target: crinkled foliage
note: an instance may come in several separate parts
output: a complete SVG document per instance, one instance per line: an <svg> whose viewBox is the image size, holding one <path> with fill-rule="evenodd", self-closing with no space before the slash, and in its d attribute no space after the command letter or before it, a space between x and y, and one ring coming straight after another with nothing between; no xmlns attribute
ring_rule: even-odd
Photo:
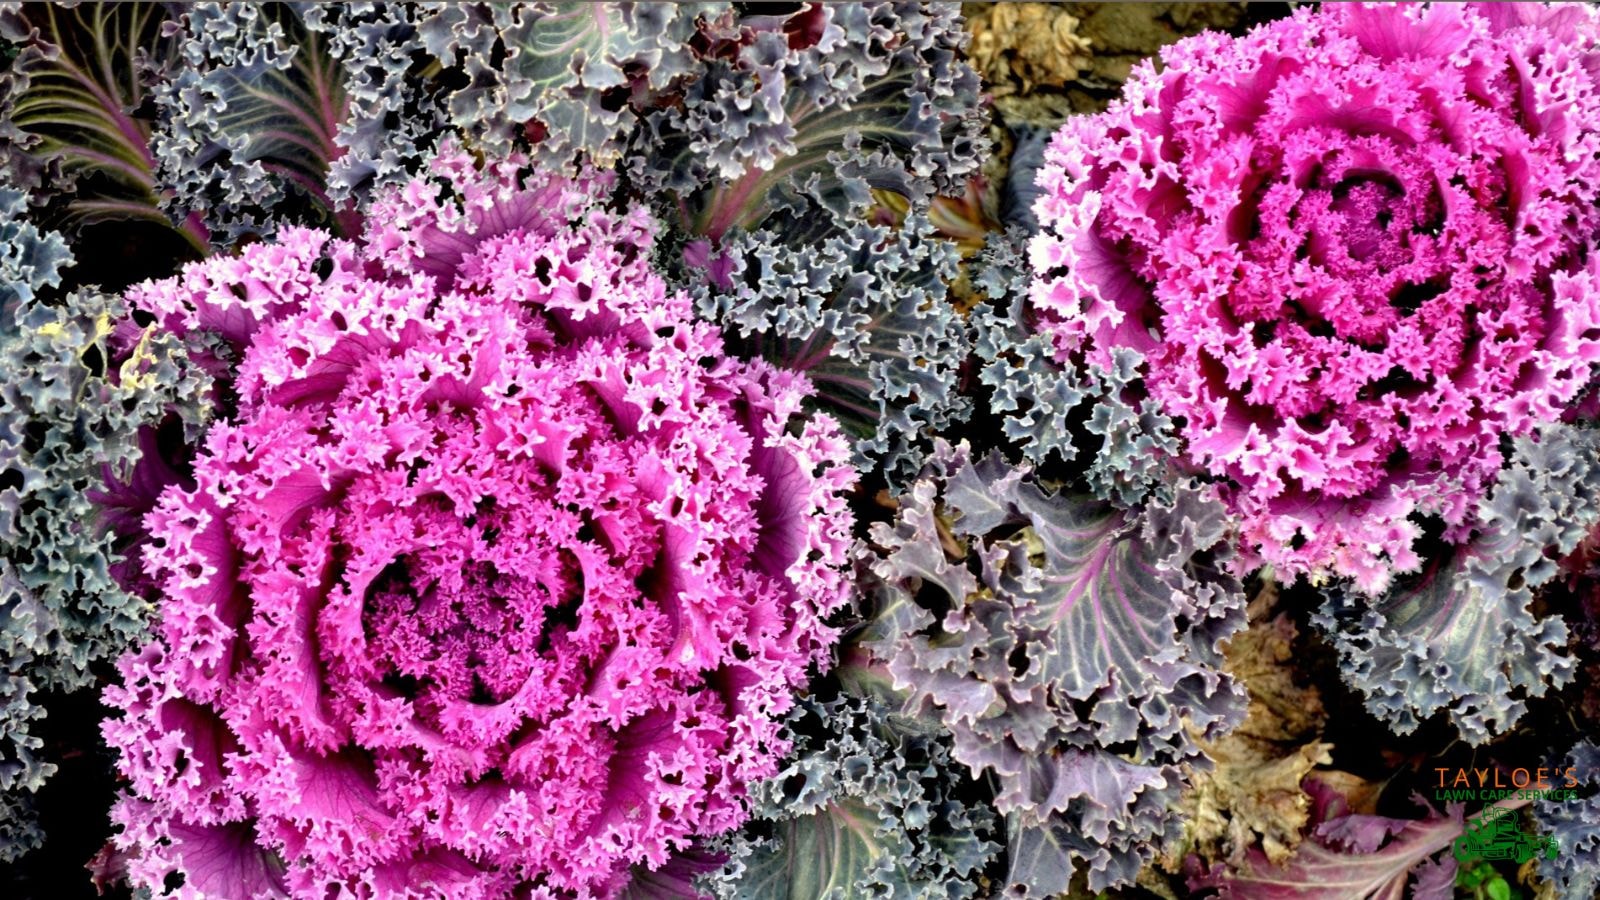
<svg viewBox="0 0 1600 900"><path fill-rule="evenodd" d="M959 796L970 776L952 759L949 738L934 723L894 714L882 699L842 694L830 700L806 699L791 714L787 734L795 754L781 771L753 788L752 821L742 830L715 842L711 848L727 856L730 862L703 882L716 898L748 900L839 900L862 897L956 900L977 896L975 877L1000 849L994 813L986 805L970 804Z"/></svg>
<svg viewBox="0 0 1600 900"><path fill-rule="evenodd" d="M403 182L431 150L441 128L458 129L479 150L498 155L515 148L554 165L585 159L619 165L630 189L655 198L686 234L719 244L691 261L699 310L787 368L803 368L815 377L819 405L850 424L862 466L886 457L899 478L914 475L929 434L965 417L967 404L954 390L970 340L945 298L955 260L923 221L934 192L959 192L978 167L982 148L978 81L959 56L966 39L956 5L901 2L807 6L779 14L750 12L730 5L598 4L197 4L184 9L154 76L155 134L135 148L164 208L217 248L294 223L351 227L374 187ZM868 224L874 189L896 192L919 209L900 238Z"/></svg>
<svg viewBox="0 0 1600 900"><path fill-rule="evenodd" d="M162 210L150 143L152 124L141 110L152 97L150 82L159 82L176 58L177 40L168 34L168 8L158 2L64 4L52 3L6 3L0 6L0 39L17 46L17 55L0 75L0 165L9 180L50 204L44 213L52 223L76 226L121 218L170 225ZM187 221L180 230L192 244L204 245L204 229Z"/></svg>
<svg viewBox="0 0 1600 900"><path fill-rule="evenodd" d="M634 101L647 101L690 72L699 75L700 60L691 42L698 34L697 17L715 15L726 7L718 4L566 3L476 3L423 5L419 18L420 38L430 54L448 65L460 65L470 82L466 88L453 92L448 101L450 120L488 150L503 152L517 145L528 129L537 130L536 154L550 162L566 163L579 151L607 165L621 156L624 141L639 123Z"/></svg>
<svg viewBox="0 0 1600 900"><path fill-rule="evenodd" d="M1029 279L1024 254L1025 231L1014 227L1003 234L992 234L973 265L975 285L987 300L969 315L975 332L974 351L981 364L979 380L988 389L988 408L1001 416L1003 435L1027 460L1041 465L1055 456L1070 462L1079 457L1072 426L1075 422L1100 441L1099 447L1086 447L1085 483L1095 495L1124 507L1135 507L1153 494L1170 500L1172 485L1181 479L1171 462L1179 447L1175 424L1149 396L1130 403L1140 378L1140 354L1122 347L1113 352L1109 367L1085 369L1058 364L1050 337L1037 332L1028 322L1026 301Z"/></svg>
<svg viewBox="0 0 1600 900"><path fill-rule="evenodd" d="M333 140L338 149L329 166L326 189L330 198L339 203L354 199L363 203L377 187L408 181L416 167L447 130L443 87L421 75L435 62L422 51L418 21L431 13L410 2L316 4L300 8L301 24L321 34L329 57L340 62L344 73L345 116Z"/></svg>
<svg viewBox="0 0 1600 900"><path fill-rule="evenodd" d="M1009 816L1011 884L1035 897L1065 892L1077 860L1085 865L1091 890L1130 882L1163 842L1181 832L1176 809L1181 763L1205 764L1190 734L1219 735L1244 717L1244 697L1222 670L1218 643L1244 625L1241 587L1216 567L1227 554L1227 522L1221 505L1198 488L1184 488L1170 501L1128 513L1096 500L1049 493L1025 468L1009 468L995 455L973 462L965 447L942 446L922 478L901 495L895 524L874 523L871 538L884 552L873 565L875 615L862 640L885 663L897 690L909 692L908 707L939 718L953 734L955 759L997 780L997 807Z"/></svg>
<svg viewBox="0 0 1600 900"><path fill-rule="evenodd" d="M0 349L0 595L0 803L1 859L17 855L36 844L39 836L23 823L29 794L39 789L55 767L39 755L41 744L29 724L44 714L34 695L45 690L74 690L94 682L90 666L118 655L143 633L149 606L135 588L137 579L119 578L127 543L104 499L111 494L136 505L144 487L167 471L155 458L154 429L171 415L180 414L193 430L202 417L209 380L191 364L181 340L148 330L128 353L118 353L110 340L111 324L125 312L120 300L95 292L77 292L50 306L34 298L5 310ZM32 284L36 289L47 281L39 269Z"/></svg>
<svg viewBox="0 0 1600 900"><path fill-rule="evenodd" d="M1533 810L1534 819L1544 832L1555 839L1559 849L1555 858L1540 860L1539 876L1555 888L1558 896L1579 898L1593 896L1600 891L1600 873L1592 863L1600 854L1600 746L1587 739L1573 748L1565 761L1583 786L1585 796L1566 802L1535 803Z"/></svg>
<svg viewBox="0 0 1600 900"><path fill-rule="evenodd" d="M694 237L686 253L700 313L754 341L772 358L815 374L821 406L841 416L857 436L858 463L865 469L883 463L893 482L914 477L931 434L965 419L969 403L955 391L971 339L948 299L947 282L956 276L957 254L929 225L929 202L935 193L958 193L977 168L983 147L977 78L959 55L966 41L958 9L951 4L871 3L809 6L786 16L718 17L703 29L712 46L704 75L686 89L683 103L650 113L623 165L633 182L648 190L665 189ZM874 188L909 200L911 212L897 229L874 222Z"/></svg>
<svg viewBox="0 0 1600 900"><path fill-rule="evenodd" d="M725 291L712 284L698 286L700 313L745 336L766 357L806 372L818 387L817 405L839 418L854 439L856 465L867 471L882 462L891 481L898 483L915 475L930 435L966 419L971 402L959 393L960 368L971 350L969 327L948 300L948 281L956 276L960 258L954 246L933 234L925 212L915 212L899 227L860 221L810 243L794 243L777 229L735 234L723 242L714 266L726 264Z"/></svg>
<svg viewBox="0 0 1600 900"><path fill-rule="evenodd" d="M9 186L0 178L0 317L12 322L22 308L33 303L42 289L61 286L61 270L71 265L72 255L64 239L57 233L39 228L29 217L29 210L27 193Z"/></svg>
<svg viewBox="0 0 1600 900"><path fill-rule="evenodd" d="M153 94L159 121L151 146L159 183L170 192L164 203L175 218L193 213L202 218L214 246L228 247L245 235L272 234L282 217L325 222L334 213L326 188L330 164L342 153L334 138L346 116L345 69L330 51L328 38L302 21L305 12L287 3L231 3L186 4L173 31L181 37L175 50L176 66Z"/></svg>
<svg viewBox="0 0 1600 900"><path fill-rule="evenodd" d="M40 845L43 839L28 802L11 789L23 782L37 788L38 781L54 768L36 758L41 742L27 733L27 725L44 713L30 698L34 686L24 672L9 666L0 675L0 732L10 744L0 756L0 808L0 860L11 860ZM61 285L60 270L72 264L72 256L60 234L43 231L27 219L28 205L26 192L0 186L0 320L13 324L23 309L32 307L40 291ZM0 568L0 597L17 598L28 596L9 565ZM0 626L9 631L12 620L12 600L0 606ZM7 648L18 642L7 636Z"/></svg>
<svg viewBox="0 0 1600 900"><path fill-rule="evenodd" d="M849 218L870 203L870 188L889 190L918 202L937 192L955 194L978 168L983 147L977 76L959 56L967 41L958 5L946 3L876 2L829 5L812 3L785 15L748 15L729 10L704 16L699 39L708 45L700 73L683 88L681 102L647 112L622 165L631 178L647 188L666 189L685 199L692 232L715 239L734 227L753 229L772 216L778 203L804 195L834 217Z"/></svg>
<svg viewBox="0 0 1600 900"><path fill-rule="evenodd" d="M340 191L372 178L388 181L425 138L418 128L449 124L487 153L522 150L549 164L567 165L580 156L607 166L617 161L638 188L707 195L693 203L697 232L721 235L731 224L757 225L781 188L799 192L812 174L821 177L836 214L865 201L867 184L924 197L930 186L952 191L978 164L977 78L955 55L965 41L956 5L899 2L808 6L778 14L745 11L731 4L537 3L383 3L301 11L304 26L322 35L346 72L343 93L352 99L351 115L335 141L356 157L336 166Z"/></svg>
<svg viewBox="0 0 1600 900"><path fill-rule="evenodd" d="M239 350L237 413L210 428L191 490L169 489L144 522L154 538L145 567L162 585L159 636L122 660L123 683L106 697L124 716L104 726L133 790L113 811L136 886L183 896L402 897L614 897L628 885L630 865L659 869L694 836L729 830L744 821L746 785L773 773L785 748L780 719L813 664L825 663L834 634L821 619L846 599L848 448L830 420L796 415L809 388L801 375L725 356L719 336L649 269L654 223L643 210L605 207L609 176L547 177L512 155L480 172L466 154L447 148L417 180L379 195L360 245L301 228L132 292L132 300L174 332L215 331Z"/></svg>
<svg viewBox="0 0 1600 900"><path fill-rule="evenodd" d="M345 115L332 139L337 148L328 176L328 195L364 201L375 187L407 181L444 130L454 130L491 156L519 150L551 166L567 166L579 157L608 166L616 161L645 109L669 101L676 87L698 75L703 61L695 42L703 17L727 8L723 5L601 3L418 3L385 2L297 7L300 23L317 34L329 57L342 68Z"/></svg>
<svg viewBox="0 0 1600 900"><path fill-rule="evenodd" d="M1451 541L1467 537L1480 499L1501 466L1500 441L1553 419L1589 380L1600 353L1600 62L1600 16L1584 5L1331 5L1270 23L1239 39L1211 32L1163 50L1163 66L1141 65L1106 114L1069 120L1050 146L1035 210L1044 229L1032 244L1032 305L1063 361L1107 369L1122 348L1143 355L1143 389L1180 427L1182 462L1231 483L1230 505L1242 522L1246 564L1267 561L1284 574L1349 575L1364 592L1381 593L1394 573L1416 571L1421 517L1438 517Z"/></svg>
<svg viewBox="0 0 1600 900"><path fill-rule="evenodd" d="M1575 550L1600 516L1600 432L1557 423L1514 441L1511 461L1477 507L1478 532L1418 578L1407 578L1377 601L1334 587L1315 621L1328 631L1341 655L1346 680L1366 694L1368 709L1400 733L1410 732L1424 719L1443 710L1468 742L1481 743L1508 730L1524 714L1527 697L1541 697L1571 680L1574 660L1564 652L1570 631L1558 614L1536 619L1529 607L1536 588L1558 573L1557 559Z"/></svg>

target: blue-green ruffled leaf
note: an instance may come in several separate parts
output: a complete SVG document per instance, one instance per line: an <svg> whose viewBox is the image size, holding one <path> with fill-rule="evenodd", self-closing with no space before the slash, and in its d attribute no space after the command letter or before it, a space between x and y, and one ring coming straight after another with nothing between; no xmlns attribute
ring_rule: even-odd
<svg viewBox="0 0 1600 900"><path fill-rule="evenodd" d="M1545 833L1555 839L1558 848L1555 857L1541 860L1538 864L1540 877L1555 887L1559 897L1589 897L1600 894L1600 869L1593 861L1600 858L1600 745L1590 740L1578 743L1564 762L1580 785L1578 797L1569 801L1534 804L1534 819ZM1564 777L1560 786L1565 787Z"/></svg>
<svg viewBox="0 0 1600 900"><path fill-rule="evenodd" d="M0 316L13 317L21 305L32 303L43 289L61 286L61 271L72 264L73 257L62 236L54 232L42 230L30 220L27 195L21 190L0 186Z"/></svg>
<svg viewBox="0 0 1600 900"><path fill-rule="evenodd" d="M999 851L993 814L987 807L962 800L965 776L950 755L949 739L930 723L894 714L882 698L844 695L828 700L804 699L791 717L788 735L796 744L791 758L777 775L752 787L752 820L743 829L710 845L729 859L724 868L701 880L703 887L722 900L845 900L849 898L918 898L922 900L962 900L977 896L976 877Z"/></svg>
<svg viewBox="0 0 1600 900"><path fill-rule="evenodd" d="M698 288L699 312L752 343L754 350L813 379L817 407L835 416L855 439L857 466L868 470L885 459L893 482L913 476L932 435L966 418L971 402L959 392L959 369L972 348L968 326L948 301L948 281L956 276L960 258L954 245L935 236L925 215L914 213L898 228L861 221L809 244L793 244L778 232L741 233L722 245L731 265L727 290L705 285Z"/></svg>
<svg viewBox="0 0 1600 900"><path fill-rule="evenodd" d="M634 96L664 89L698 62L689 42L696 32L696 17L713 5L629 3L438 4L424 9L418 25L427 51L447 66L461 66L469 83L448 96L449 119L488 151L505 152L533 129L538 135L534 153L552 162L567 163L579 152L606 166L619 157L626 137L638 121L629 104Z"/></svg>
<svg viewBox="0 0 1600 900"><path fill-rule="evenodd" d="M1164 843L1179 836L1180 766L1207 764L1194 738L1221 734L1244 718L1244 695L1223 670L1219 643L1244 626L1242 589L1218 567L1228 554L1229 525L1221 503L1199 486L1180 485L1168 499L1130 512L1093 498L1050 492L1027 467L1011 467L994 455L974 462L967 447L940 446L922 477L901 494L895 524L873 523L870 540L879 548L865 584L873 613L860 638L906 698L906 711L939 719L952 732L954 758L995 781L997 809L1009 816L1013 887L1047 897L1082 867L1093 890L1129 882Z"/></svg>
<svg viewBox="0 0 1600 900"><path fill-rule="evenodd" d="M197 3L187 8L181 19L180 67L156 94L161 123L154 141L160 183L173 192L169 205L177 216L195 212L203 218L216 245L227 246L246 234L270 234L279 219L327 225L337 223L327 184L330 166L341 151L335 139L347 114L344 66L332 54L327 36L305 24L301 11L286 3Z"/></svg>
<svg viewBox="0 0 1600 900"><path fill-rule="evenodd" d="M1569 637L1566 623L1558 616L1536 618L1530 608L1534 589L1556 574L1556 559L1574 550L1600 514L1600 432L1557 423L1515 441L1513 458L1479 509L1482 524L1475 537L1437 561L1422 576L1403 582L1375 602L1334 586L1315 621L1329 633L1340 654L1346 680L1365 694L1368 709L1400 733L1411 732L1427 717L1444 712L1471 744L1483 743L1513 726L1525 711L1526 701L1569 682L1574 662L1563 651Z"/></svg>
<svg viewBox="0 0 1600 900"><path fill-rule="evenodd" d="M154 503L150 480L166 473L155 457L155 429L165 420L196 433L205 412L210 380L189 361L187 348L172 336L147 331L126 354L116 352L111 330L125 312L119 299L94 292L76 292L51 305L36 301L5 310L0 335L0 602L0 806L12 820L0 828L17 834L16 843L0 846L0 858L35 842L19 813L53 770L31 726L43 713L34 696L45 689L76 690L93 683L92 665L115 657L143 633L151 607L147 598L134 589L140 577L126 557L131 537L117 532L112 520L135 511L141 498Z"/></svg>

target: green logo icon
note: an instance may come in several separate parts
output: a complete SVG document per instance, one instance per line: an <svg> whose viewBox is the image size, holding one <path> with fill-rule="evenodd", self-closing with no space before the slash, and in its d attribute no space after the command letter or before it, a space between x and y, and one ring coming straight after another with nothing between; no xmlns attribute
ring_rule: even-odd
<svg viewBox="0 0 1600 900"><path fill-rule="evenodd" d="M1478 859L1491 861L1508 860L1520 865L1532 859L1553 859L1559 854L1559 842L1555 837L1528 833L1522 830L1520 819L1510 809L1491 808L1481 820L1471 826L1453 842L1453 852L1458 862Z"/></svg>

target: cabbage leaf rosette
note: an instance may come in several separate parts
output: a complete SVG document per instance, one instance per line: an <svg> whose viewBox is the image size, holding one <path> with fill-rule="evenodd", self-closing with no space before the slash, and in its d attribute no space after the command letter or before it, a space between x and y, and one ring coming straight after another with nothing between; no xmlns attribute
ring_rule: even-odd
<svg viewBox="0 0 1600 900"><path fill-rule="evenodd" d="M1180 463L1225 482L1242 528L1245 565L1271 563L1283 574L1339 575L1374 594L1421 563L1415 547L1425 517L1438 517L1446 542L1467 537L1480 501L1503 464L1502 441L1555 419L1588 382L1600 353L1600 29L1594 9L1575 5L1332 4L1259 27L1242 38L1206 33L1166 48L1162 67L1141 65L1106 114L1069 120L1049 147L1035 209L1043 230L1031 245L1031 306L1063 362L1109 369L1129 350L1142 356L1144 392L1181 426Z"/></svg>
<svg viewBox="0 0 1600 900"><path fill-rule="evenodd" d="M123 715L104 727L131 787L113 813L134 886L181 897L611 897L627 888L631 867L659 868L696 836L728 831L746 819L745 786L774 772L785 747L780 720L813 666L826 665L835 634L822 620L847 599L849 446L830 419L799 414L810 387L801 375L725 355L720 336L649 268L655 224L643 210L607 207L611 176L548 177L514 158L482 168L448 145L425 175L379 197L358 244L300 228L129 292L132 303L173 331L215 330L238 352L231 397L195 461L192 486L171 486L144 522L152 537L143 565L163 590L154 637L120 661L122 684L105 695Z"/></svg>

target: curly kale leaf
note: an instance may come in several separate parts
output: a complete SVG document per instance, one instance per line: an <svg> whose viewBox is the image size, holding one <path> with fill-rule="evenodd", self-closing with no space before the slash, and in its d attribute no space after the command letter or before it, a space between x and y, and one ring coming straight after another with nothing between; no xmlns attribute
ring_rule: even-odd
<svg viewBox="0 0 1600 900"><path fill-rule="evenodd" d="M579 151L606 165L616 160L638 120L628 101L663 90L698 64L690 40L696 36L696 16L710 5L608 3L529 3L521 4L434 4L426 7L419 22L422 40L433 57L463 69L469 85L449 96L448 110L452 122L488 151L507 150L532 126L540 133L535 152L553 162L567 162Z"/></svg>
<svg viewBox="0 0 1600 900"><path fill-rule="evenodd" d="M1590 897L1600 893L1600 870L1591 862L1600 856L1600 746L1592 741L1584 741L1573 748L1565 763L1583 785L1583 796L1568 802L1534 803L1534 817L1544 832L1556 839L1558 851L1555 857L1541 860L1539 864L1541 877L1556 888L1557 895L1563 897Z"/></svg>
<svg viewBox="0 0 1600 900"><path fill-rule="evenodd" d="M1369 711L1405 734L1431 715L1444 712L1467 740L1477 745L1512 727L1524 712L1527 698L1540 697L1571 680L1574 661L1562 652L1569 638L1566 623L1557 615L1537 620L1529 608L1535 589L1557 573L1556 559L1576 549L1600 513L1600 432L1557 424L1514 441L1512 459L1479 509L1482 525L1477 535L1409 584L1401 584L1370 606L1359 596L1334 586L1315 621L1329 633L1340 652L1346 680L1365 694Z"/></svg>
<svg viewBox="0 0 1600 900"><path fill-rule="evenodd" d="M874 524L871 538L884 552L871 567L875 615L862 638L865 648L882 661L912 710L940 719L953 734L956 759L997 779L997 807L1010 817L1012 883L1047 896L1070 880L1075 860L1084 862L1092 889L1130 882L1162 843L1181 832L1175 806L1184 763L1206 764L1192 734L1217 736L1244 716L1244 696L1221 667L1220 642L1244 626L1242 589L1217 567L1227 553L1227 521L1220 503L1199 487L1180 488L1171 499L1131 513L1099 500L1050 493L1035 481L1029 468L1010 468L995 455L973 462L966 447L941 445L925 474L901 498L896 522Z"/></svg>
<svg viewBox="0 0 1600 900"><path fill-rule="evenodd" d="M1071 425L1079 420L1085 432L1100 439L1083 476L1094 495L1124 507L1133 507L1152 497L1170 498L1174 477L1169 462L1179 449L1174 424L1148 396L1132 403L1127 398L1140 379L1138 354L1121 348L1113 354L1115 365L1106 370L1085 370L1059 364L1050 338L1037 332L1026 319L1026 300L1030 278L1026 257L1027 232L1017 227L992 236L974 264L976 287L988 299L972 313L980 382L989 390L989 408L1001 417L1004 435L1026 459L1039 465L1054 457L1070 462L1079 455Z"/></svg>
<svg viewBox="0 0 1600 900"><path fill-rule="evenodd" d="M719 16L701 28L708 47L702 75L683 90L684 102L648 112L622 166L634 185L647 192L663 191L665 215L691 237L686 255L699 312L730 330L751 338L782 364L807 370L816 378L826 408L842 417L857 434L858 463L865 469L882 464L894 484L916 475L931 434L968 418L969 404L957 389L971 342L968 326L949 300L948 283L956 277L960 259L952 244L936 236L928 218L935 193L960 193L985 151L977 78L959 56L966 40L957 7L948 4L874 3L809 6L785 16ZM896 228L884 221L873 191L888 191L906 200L911 211Z"/></svg>
<svg viewBox="0 0 1600 900"><path fill-rule="evenodd" d="M33 303L42 289L61 286L61 270L72 265L73 258L65 240L58 233L42 230L30 220L28 199L25 192L7 186L0 180L0 316L13 317L21 306Z"/></svg>
<svg viewBox="0 0 1600 900"><path fill-rule="evenodd" d="M809 6L784 16L722 16L708 20L702 30L709 47L702 73L684 89L682 103L647 112L623 167L638 183L677 194L694 232L716 239L734 226L751 229L765 222L784 196L810 195L832 217L849 218L868 201L870 188L889 190L911 199L925 199L933 193L957 194L979 167L985 147L978 78L960 56L968 40L957 4L881 2Z"/></svg>
<svg viewBox="0 0 1600 900"><path fill-rule="evenodd" d="M176 228L197 248L205 245L204 229L192 221L176 227L162 210L151 143L152 121L145 108L153 97L151 83L159 84L176 64L178 41L168 33L168 6L157 2L63 4L49 3L0 3L0 38L17 47L17 54L0 78L0 168L12 184L27 191L44 207L39 213L52 227L73 228L114 220L133 220Z"/></svg>
<svg viewBox="0 0 1600 900"><path fill-rule="evenodd" d="M808 244L796 244L774 230L735 234L722 246L731 267L726 291L707 284L697 288L698 312L751 341L761 354L808 374L817 388L817 404L840 420L855 438L857 465L865 470L884 458L892 481L914 476L930 434L965 419L971 403L958 391L959 369L971 350L967 324L948 301L947 285L960 261L953 245L934 236L925 213L912 213L899 228L860 222Z"/></svg>
<svg viewBox="0 0 1600 900"><path fill-rule="evenodd" d="M34 842L19 813L54 768L38 755L40 745L29 724L43 714L32 695L48 689L75 690L93 683L92 665L120 653L144 629L149 603L126 587L137 583L124 564L133 539L112 526L120 512L100 504L113 496L124 514L140 495L153 502L147 482L163 470L153 459L155 428L168 418L198 430L210 381L189 363L186 349L174 338L149 330L121 360L113 356L112 327L124 314L120 299L82 291L67 296L59 306L28 302L8 312L0 346L0 588L0 798L12 823L2 826L22 836L7 845L17 851Z"/></svg>
<svg viewBox="0 0 1600 900"><path fill-rule="evenodd" d="M966 776L952 758L948 737L930 723L893 713L881 699L844 694L829 700L803 699L792 714L786 736L794 742L794 753L783 771L752 788L753 821L738 832L712 842L710 849L728 856L721 870L702 880L703 887L722 900L882 897L954 900L976 896L975 874L1001 849L992 839L997 831L993 813L986 805L967 803L960 795Z"/></svg>
<svg viewBox="0 0 1600 900"><path fill-rule="evenodd" d="M437 63L424 49L418 21L433 13L413 3L370 3L311 4L301 7L301 23L325 39L329 56L340 62L344 75L345 116L333 138L338 149L329 166L326 189L330 199L338 204L351 199L363 204L376 187L403 182L419 171L419 165L436 149L439 136L450 133L443 101L448 91L441 77L427 77Z"/></svg>
<svg viewBox="0 0 1600 900"><path fill-rule="evenodd" d="M176 217L193 213L202 217L216 246L230 246L246 235L271 235L279 218L326 224L334 212L326 187L330 165L341 151L334 139L346 117L345 75L327 37L303 22L303 13L286 3L198 3L188 7L180 19L182 40L178 51L182 64L155 94L160 123L153 142L159 182L172 194L166 203Z"/></svg>

